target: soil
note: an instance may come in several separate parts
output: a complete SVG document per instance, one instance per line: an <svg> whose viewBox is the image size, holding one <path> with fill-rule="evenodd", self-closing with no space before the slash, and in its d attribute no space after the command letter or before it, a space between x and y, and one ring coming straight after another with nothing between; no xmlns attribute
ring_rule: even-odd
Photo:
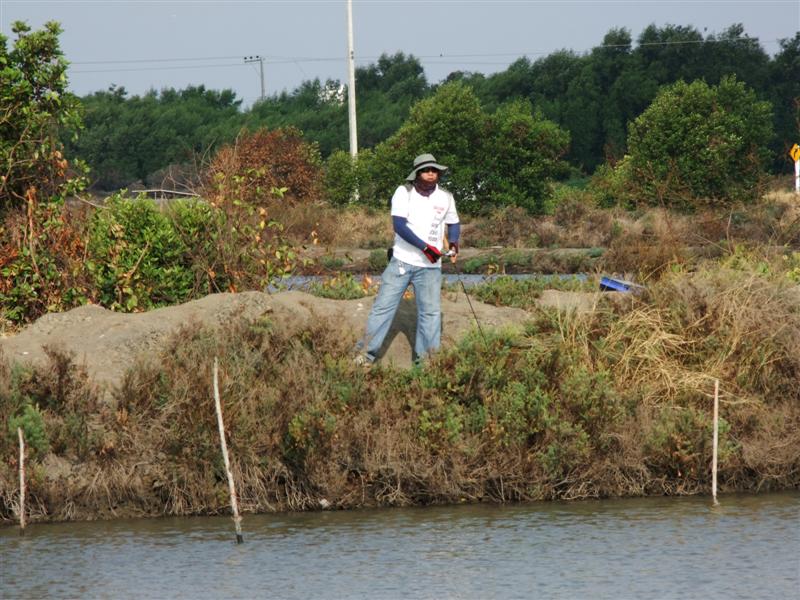
<svg viewBox="0 0 800 600"><path fill-rule="evenodd" d="M62 313L47 314L14 336L0 338L0 352L12 362L36 363L45 361L44 347L59 348L73 354L77 362L86 366L89 374L109 401L113 389L139 358L158 356L167 337L179 327L194 322L214 326L239 318L254 320L266 315L276 324L291 331L301 327L310 320L328 319L352 332L354 341L362 335L374 297L352 300L334 300L321 298L299 291L277 293L247 292L235 294L215 294L181 305L132 314L113 312L95 305L87 305ZM476 316L483 329L505 326L517 328L531 316L522 309L491 306L472 299L473 313L464 293L444 293L442 300L443 322L443 344L451 344L476 326ZM401 368L411 366L416 317L414 299L403 299L386 342L381 360ZM550 291L543 293L541 304L567 309L590 310L599 295Z"/></svg>

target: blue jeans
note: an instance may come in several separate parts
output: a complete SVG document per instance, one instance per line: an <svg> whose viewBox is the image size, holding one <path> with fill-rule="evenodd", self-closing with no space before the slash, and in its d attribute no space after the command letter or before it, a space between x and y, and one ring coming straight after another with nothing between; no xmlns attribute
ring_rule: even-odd
<svg viewBox="0 0 800 600"><path fill-rule="evenodd" d="M417 315L416 335L414 351L418 359L439 348L441 341L441 269L413 266L392 258L383 273L381 285L367 321L365 337L359 348L367 348L365 353L370 362L375 360L389 330L404 293L410 283L413 287L416 299Z"/></svg>

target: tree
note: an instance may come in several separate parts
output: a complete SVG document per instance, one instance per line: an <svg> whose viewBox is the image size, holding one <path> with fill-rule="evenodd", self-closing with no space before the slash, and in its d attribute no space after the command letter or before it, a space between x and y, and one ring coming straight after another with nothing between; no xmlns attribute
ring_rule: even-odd
<svg viewBox="0 0 800 600"><path fill-rule="evenodd" d="M530 60L524 57L513 62L506 70L491 75L487 78L480 97L483 104L488 110L493 110L500 105L513 99L528 98L533 94L535 81Z"/></svg>
<svg viewBox="0 0 800 600"><path fill-rule="evenodd" d="M698 75L710 84L717 84L726 76L734 75L756 91L767 89L769 73L769 56L760 46L757 38L752 38L747 35L742 24L734 24L716 35L707 36L703 48L704 55Z"/></svg>
<svg viewBox="0 0 800 600"><path fill-rule="evenodd" d="M552 178L566 173L567 165L561 159L569 146L569 134L534 110L529 100L516 100L501 106L487 120L482 151L483 158L477 166L481 185L481 196L488 197L493 205L512 205L524 207L530 212L540 214L545 213L546 201L552 196Z"/></svg>
<svg viewBox="0 0 800 600"><path fill-rule="evenodd" d="M561 50L553 53L534 62L531 68L531 76L533 80L533 89L530 95L531 103L540 109L545 117L563 125L564 123L565 104L564 100L571 81L579 74L583 59L571 51Z"/></svg>
<svg viewBox="0 0 800 600"><path fill-rule="evenodd" d="M650 76L660 85L672 83L680 79L689 81L702 77L704 66L704 48L702 34L693 27L670 25L660 28L652 24L641 33L638 39L636 52L641 58Z"/></svg>
<svg viewBox="0 0 800 600"><path fill-rule="evenodd" d="M568 146L569 136L556 125L534 112L529 101L523 100L503 105L492 116L484 112L474 92L467 85L456 81L441 86L434 95L419 102L412 108L409 118L395 134L375 148L374 154L365 156L368 176L362 191L369 190L364 200L373 202L388 199L398 183L404 181L414 156L426 152L433 153L440 162L451 168L442 184L455 194L462 212L476 214L500 205L515 204L535 212L542 211L550 193L549 183L565 166L559 159Z"/></svg>
<svg viewBox="0 0 800 600"><path fill-rule="evenodd" d="M770 66L770 74L769 97L773 104L775 115L776 142L773 148L776 154L777 160L776 168L785 168L789 160L786 150L796 143L800 143L800 31L793 38L781 40L780 45L781 50L775 57Z"/></svg>
<svg viewBox="0 0 800 600"><path fill-rule="evenodd" d="M0 88L0 214L11 208L61 194L68 179L68 164L63 154L63 145L60 138L65 132L77 132L81 126L77 99L67 91L66 62L61 52L58 37L61 32L60 26L54 22L46 23L43 30L33 32L24 22L15 22L11 29L17 36L13 49L8 51L6 37L0 34L0 74L3 82Z"/></svg>
<svg viewBox="0 0 800 600"><path fill-rule="evenodd" d="M406 56L401 52L391 56L382 54L377 63L364 68L356 68L359 148L370 148L391 136L405 121L413 104L427 95L429 91L423 68L419 60L412 55Z"/></svg>
<svg viewBox="0 0 800 600"><path fill-rule="evenodd" d="M80 190L84 182L81 176L84 167L77 161L70 168L64 155L60 136L78 131L81 125L77 99L67 92L66 63L60 51L58 37L61 31L58 23L48 22L42 30L33 32L25 23L15 22L11 28L18 37L12 50L8 51L5 36L0 36L0 196L0 316L18 322L38 315L47 310L58 310L81 301L84 291L82 284L82 245L79 234L65 209L64 198Z"/></svg>
<svg viewBox="0 0 800 600"><path fill-rule="evenodd" d="M234 139L240 125L239 101L232 90L215 91L206 90L204 86L191 86L183 90L167 88L158 92L152 90L145 95L128 98L124 88L112 86L108 91L95 93L83 98L86 132L69 147L72 152L87 160L93 169L95 185L104 189L111 189L125 186L136 180L145 181L159 171L172 164L193 163L205 154Z"/></svg>
<svg viewBox="0 0 800 600"><path fill-rule="evenodd" d="M415 156L425 152L433 153L441 163L452 167L446 186L460 198L474 196L477 183L476 165L478 161L485 121L485 115L475 94L463 84L457 82L441 86L434 95L418 102L411 110L408 120L390 137L375 148L374 156L369 159L370 184L375 187L372 200L380 204L382 199L389 199L397 184L405 179Z"/></svg>
<svg viewBox="0 0 800 600"><path fill-rule="evenodd" d="M279 95L270 97L254 105L249 112L244 115L244 126L252 130L262 128L273 129L293 127L302 131L308 140L318 143L321 153L326 156L337 149L346 147L348 138L347 112L343 88L338 80L328 80L323 85L318 78L312 81L305 81L291 93L284 92Z"/></svg>
<svg viewBox="0 0 800 600"><path fill-rule="evenodd" d="M757 185L768 155L766 148L772 136L771 108L768 102L758 100L755 93L733 77L722 79L719 86L710 86L701 80L688 84L682 81L662 89L651 106L631 124L628 140L629 155L620 167L628 176L641 198L652 203L689 208L701 203L727 203L738 200L753 200L759 192Z"/></svg>

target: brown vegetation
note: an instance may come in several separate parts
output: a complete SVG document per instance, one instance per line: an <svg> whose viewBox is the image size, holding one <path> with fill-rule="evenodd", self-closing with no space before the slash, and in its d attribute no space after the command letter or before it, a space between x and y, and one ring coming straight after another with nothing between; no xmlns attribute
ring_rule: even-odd
<svg viewBox="0 0 800 600"><path fill-rule="evenodd" d="M321 318L290 332L274 320L239 321L219 330L190 325L175 334L161 354L131 368L111 405L98 405L90 384L69 358L51 350L49 368L27 370L0 365L1 412L5 422L24 413L34 431L38 413L45 436L32 470L31 493L40 518L83 518L114 515L209 514L227 511L227 494L209 391L212 357L221 357L221 390L243 511L318 509L323 498L336 508L440 503L699 493L709 488L712 379L722 381L720 484L722 491L784 489L800 486L800 391L800 294L765 256L737 256L722 267L704 267L688 274L670 269L640 298L624 303L599 302L593 310L579 314L533 309L524 335L488 330L486 339L471 334L419 370L357 369L349 360L353 337L338 324ZM13 518L14 465L11 436L4 436L0 517ZM777 270L764 273L763 260Z"/></svg>
<svg viewBox="0 0 800 600"><path fill-rule="evenodd" d="M302 139L302 133L294 127L269 130L262 129L252 133L242 132L233 145L224 147L217 152L208 169L208 196L213 197L220 186L227 192L236 189L236 200L256 205L269 203L284 195L273 190L285 189L291 198L303 201L317 201L320 195L321 169L321 159L317 146Z"/></svg>

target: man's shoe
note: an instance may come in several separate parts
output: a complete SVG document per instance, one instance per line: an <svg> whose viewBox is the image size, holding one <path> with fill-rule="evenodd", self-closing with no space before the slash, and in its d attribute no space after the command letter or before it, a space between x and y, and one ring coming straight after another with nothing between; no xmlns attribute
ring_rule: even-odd
<svg viewBox="0 0 800 600"><path fill-rule="evenodd" d="M353 364L358 367L368 367L372 365L372 361L364 354L358 354L353 360Z"/></svg>

